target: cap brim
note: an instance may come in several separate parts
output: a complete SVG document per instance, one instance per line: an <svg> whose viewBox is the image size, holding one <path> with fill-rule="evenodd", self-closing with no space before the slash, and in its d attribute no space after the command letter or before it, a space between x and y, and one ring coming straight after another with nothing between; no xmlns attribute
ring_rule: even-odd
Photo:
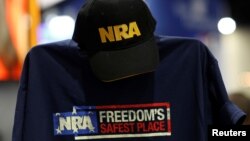
<svg viewBox="0 0 250 141"><path fill-rule="evenodd" d="M141 44L126 49L109 51L100 51L98 52L90 58L90 64L95 75L101 80L105 82L110 82L118 80L137 75L145 73L154 71L159 63L159 53L158 48L153 37L151 39Z"/></svg>

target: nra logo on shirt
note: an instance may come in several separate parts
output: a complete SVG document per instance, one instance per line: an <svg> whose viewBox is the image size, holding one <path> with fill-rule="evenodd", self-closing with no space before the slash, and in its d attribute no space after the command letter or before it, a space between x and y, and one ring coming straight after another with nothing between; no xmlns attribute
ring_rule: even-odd
<svg viewBox="0 0 250 141"><path fill-rule="evenodd" d="M144 137L167 136L171 136L170 104L168 103L155 103L151 104L122 105L98 106L83 106L79 107L75 106L72 112L60 113L56 113L53 115L54 125L54 136L65 135L74 135L76 140L104 139L105 138L129 138Z"/></svg>

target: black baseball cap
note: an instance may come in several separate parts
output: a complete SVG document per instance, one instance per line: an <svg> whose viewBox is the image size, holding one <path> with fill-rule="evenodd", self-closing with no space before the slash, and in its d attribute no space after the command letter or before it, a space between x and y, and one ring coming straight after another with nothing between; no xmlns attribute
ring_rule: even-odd
<svg viewBox="0 0 250 141"><path fill-rule="evenodd" d="M145 73L154 71L159 63L159 52L154 37L154 33L156 22L146 4L143 0L86 0L79 12L77 17L73 36L73 40L77 42L79 47L83 50L88 53L90 65L95 75L101 80L105 82L110 82Z"/></svg>

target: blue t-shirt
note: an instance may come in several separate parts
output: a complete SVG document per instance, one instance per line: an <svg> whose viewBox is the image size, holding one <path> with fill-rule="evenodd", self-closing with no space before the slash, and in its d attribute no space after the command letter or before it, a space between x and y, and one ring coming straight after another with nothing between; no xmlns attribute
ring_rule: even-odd
<svg viewBox="0 0 250 141"><path fill-rule="evenodd" d="M13 133L13 141L73 141L77 140L102 141L191 141L207 141L207 135L208 125L234 125L239 123L244 118L245 114L233 104L229 100L227 95L216 59L212 55L204 44L194 39L166 37L156 37L159 48L160 58L160 63L156 71L117 81L108 83L102 82L95 77L91 70L86 53L80 49L74 41L69 40L48 44L40 45L32 49L28 54L25 61L18 95Z"/></svg>

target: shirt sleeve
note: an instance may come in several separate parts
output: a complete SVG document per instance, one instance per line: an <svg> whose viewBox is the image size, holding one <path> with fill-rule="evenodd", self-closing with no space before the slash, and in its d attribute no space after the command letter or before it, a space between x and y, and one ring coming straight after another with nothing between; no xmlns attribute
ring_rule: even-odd
<svg viewBox="0 0 250 141"><path fill-rule="evenodd" d="M15 112L14 123L12 135L12 141L23 141L22 137L23 135L23 128L25 116L26 99L27 93L28 82L28 78L29 60L29 53L26 57L23 67L22 73L20 81L20 85L18 90L16 106Z"/></svg>
<svg viewBox="0 0 250 141"><path fill-rule="evenodd" d="M212 109L213 115L213 124L222 125L237 125L242 124L246 116L246 114L234 104L229 100L228 96L221 74L218 64L218 62L210 56L211 57L209 61L208 72L207 76L208 80L208 87L209 95L211 102Z"/></svg>

